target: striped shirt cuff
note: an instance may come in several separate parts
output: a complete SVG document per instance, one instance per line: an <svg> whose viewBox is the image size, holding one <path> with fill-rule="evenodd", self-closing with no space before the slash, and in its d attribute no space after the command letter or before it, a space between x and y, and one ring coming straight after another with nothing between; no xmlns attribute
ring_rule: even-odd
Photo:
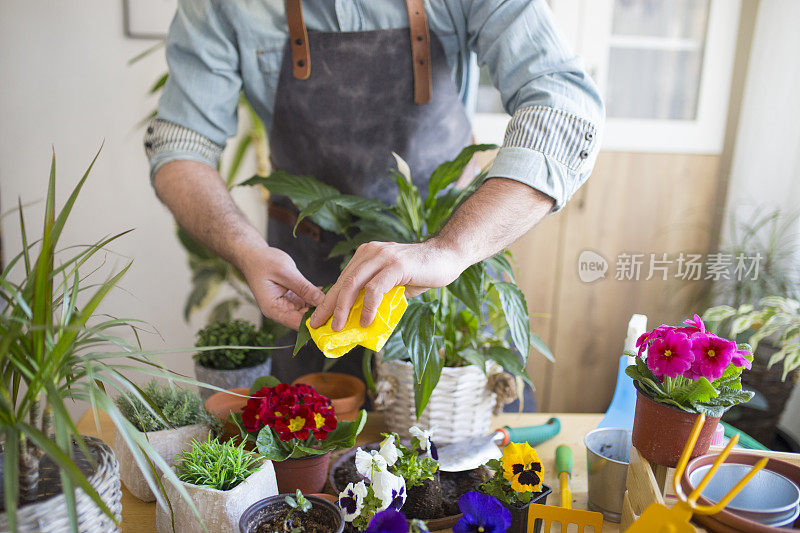
<svg viewBox="0 0 800 533"><path fill-rule="evenodd" d="M217 169L224 147L215 143L206 137L194 131L174 123L161 119L155 118L147 125L144 141L145 152L150 162L151 178L155 175L159 168L169 161L189 159L205 163Z"/></svg>
<svg viewBox="0 0 800 533"><path fill-rule="evenodd" d="M555 202L554 210L560 210L590 174L599 148L597 127L589 121L561 110L543 106L532 106L518 110L509 122L504 142L487 177L503 177L523 182L553 198Z"/></svg>

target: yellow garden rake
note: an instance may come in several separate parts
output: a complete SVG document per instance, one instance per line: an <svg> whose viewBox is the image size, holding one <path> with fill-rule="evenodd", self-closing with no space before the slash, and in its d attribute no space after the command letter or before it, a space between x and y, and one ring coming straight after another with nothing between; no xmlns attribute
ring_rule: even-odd
<svg viewBox="0 0 800 533"><path fill-rule="evenodd" d="M690 533L695 531L690 522L693 513L704 515L711 515L720 512L768 462L768 458L763 458L718 502L714 506L698 505L696 502L704 488L706 487L738 441L738 434L734 435L728 444L716 458L712 466L697 486L687 497L680 484L680 480L684 472L701 430L705 421L705 415L700 414L695 423L689 439L684 448L673 477L673 488L679 501L671 508L659 503L654 503L647 507L642 514L626 532L631 533Z"/></svg>

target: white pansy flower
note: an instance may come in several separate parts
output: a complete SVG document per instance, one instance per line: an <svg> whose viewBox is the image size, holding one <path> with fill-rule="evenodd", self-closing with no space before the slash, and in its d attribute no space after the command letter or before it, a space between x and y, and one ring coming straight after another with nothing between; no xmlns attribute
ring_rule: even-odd
<svg viewBox="0 0 800 533"><path fill-rule="evenodd" d="M406 499L406 487L404 478L390 473L387 470L376 473L371 485L376 497L381 501L381 505L377 511L381 511L390 508L398 510L402 507Z"/></svg>
<svg viewBox="0 0 800 533"><path fill-rule="evenodd" d="M356 452L355 459L355 465L358 472L361 475L372 481L375 472L387 472L387 461L379 452L374 450L370 452L364 451L359 447Z"/></svg>
<svg viewBox="0 0 800 533"><path fill-rule="evenodd" d="M382 441L380 445L379 454L385 459L388 466L393 466L398 459L398 452L397 448L395 444L395 435L389 435Z"/></svg>
<svg viewBox="0 0 800 533"><path fill-rule="evenodd" d="M429 451L431 447L431 441L433 433L433 429L427 430L423 430L416 426L412 426L409 430L410 434L418 439L420 444L420 449L423 451Z"/></svg>
<svg viewBox="0 0 800 533"><path fill-rule="evenodd" d="M344 490L339 495L339 499L337 503L339 507L342 511L346 522L351 522L359 516L364 506L364 500L368 493L368 489L363 481L356 483L349 483Z"/></svg>

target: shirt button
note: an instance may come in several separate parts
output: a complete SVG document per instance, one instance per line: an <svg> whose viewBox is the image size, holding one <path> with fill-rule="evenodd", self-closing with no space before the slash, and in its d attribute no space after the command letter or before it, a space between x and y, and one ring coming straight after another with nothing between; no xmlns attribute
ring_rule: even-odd
<svg viewBox="0 0 800 533"><path fill-rule="evenodd" d="M584 159L588 158L589 154L590 153L586 150L581 150L581 152L579 154L580 159Z"/></svg>
<svg viewBox="0 0 800 533"><path fill-rule="evenodd" d="M148 141L144 143L145 148L150 149L152 148L152 142Z"/></svg>
<svg viewBox="0 0 800 533"><path fill-rule="evenodd" d="M148 134L152 134L154 132L154 128L151 126L149 126L146 131L147 131Z"/></svg>
<svg viewBox="0 0 800 533"><path fill-rule="evenodd" d="M592 132L588 131L587 131L584 136L585 140L588 141L592 141L594 137Z"/></svg>

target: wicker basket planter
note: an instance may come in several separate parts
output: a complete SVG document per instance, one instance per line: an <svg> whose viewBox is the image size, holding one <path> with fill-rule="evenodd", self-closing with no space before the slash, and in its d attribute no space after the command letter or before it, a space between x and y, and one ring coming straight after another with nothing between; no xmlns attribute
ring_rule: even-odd
<svg viewBox="0 0 800 533"><path fill-rule="evenodd" d="M209 431L208 425L196 424L173 429L168 429L147 433L146 437L157 453L171 466L175 464L181 451L189 445L193 439L205 440ZM114 452L119 462L120 477L124 485L134 496L143 501L148 502L156 501L154 495L128 447L117 430L115 430L113 445Z"/></svg>
<svg viewBox="0 0 800 533"><path fill-rule="evenodd" d="M200 514L209 533L226 533L237 531L240 517L247 508L259 500L278 494L276 479L271 461L264 461L263 465L246 480L230 490L223 491L186 483L182 483ZM169 510L157 505L156 512L156 531L160 533L196 533L204 530L188 503L182 497L175 486L162 476L162 480L174 513L171 517Z"/></svg>
<svg viewBox="0 0 800 533"><path fill-rule="evenodd" d="M269 358L263 363L258 365L232 370L221 370L204 367L195 361L194 365L196 377L198 381L224 389L245 388L249 389L257 377L269 375L271 371L271 358ZM204 387L200 387L199 393L204 402L212 395L218 391Z"/></svg>
<svg viewBox="0 0 800 533"><path fill-rule="evenodd" d="M440 380L432 394L428 405L418 421L415 414L412 365L408 362L396 361L380 362L377 366L378 390L382 398L376 399L376 407L384 411L388 431L397 433L403 438L411 438L408 429L414 425L424 429L434 428L434 441L439 444L446 444L489 433L491 420L496 403L496 395L489 387L489 380L482 370L475 366L467 366L454 368L444 367ZM498 371L500 367L491 367L490 371Z"/></svg>
<svg viewBox="0 0 800 533"><path fill-rule="evenodd" d="M18 531L56 533L70 530L67 508L64 496L60 491L59 469L45 457L40 465L40 494L46 493L54 481L59 488L51 497L17 508ZM81 470L87 474L87 479L113 513L120 519L122 508L121 499L122 495L118 463L111 448L100 440L92 437L83 437L95 460L94 465L84 458L81 451L76 447L75 460ZM80 489L75 489L79 532L103 532L120 531L113 521L98 508L88 495ZM9 531L5 512L0 514L0 531Z"/></svg>

